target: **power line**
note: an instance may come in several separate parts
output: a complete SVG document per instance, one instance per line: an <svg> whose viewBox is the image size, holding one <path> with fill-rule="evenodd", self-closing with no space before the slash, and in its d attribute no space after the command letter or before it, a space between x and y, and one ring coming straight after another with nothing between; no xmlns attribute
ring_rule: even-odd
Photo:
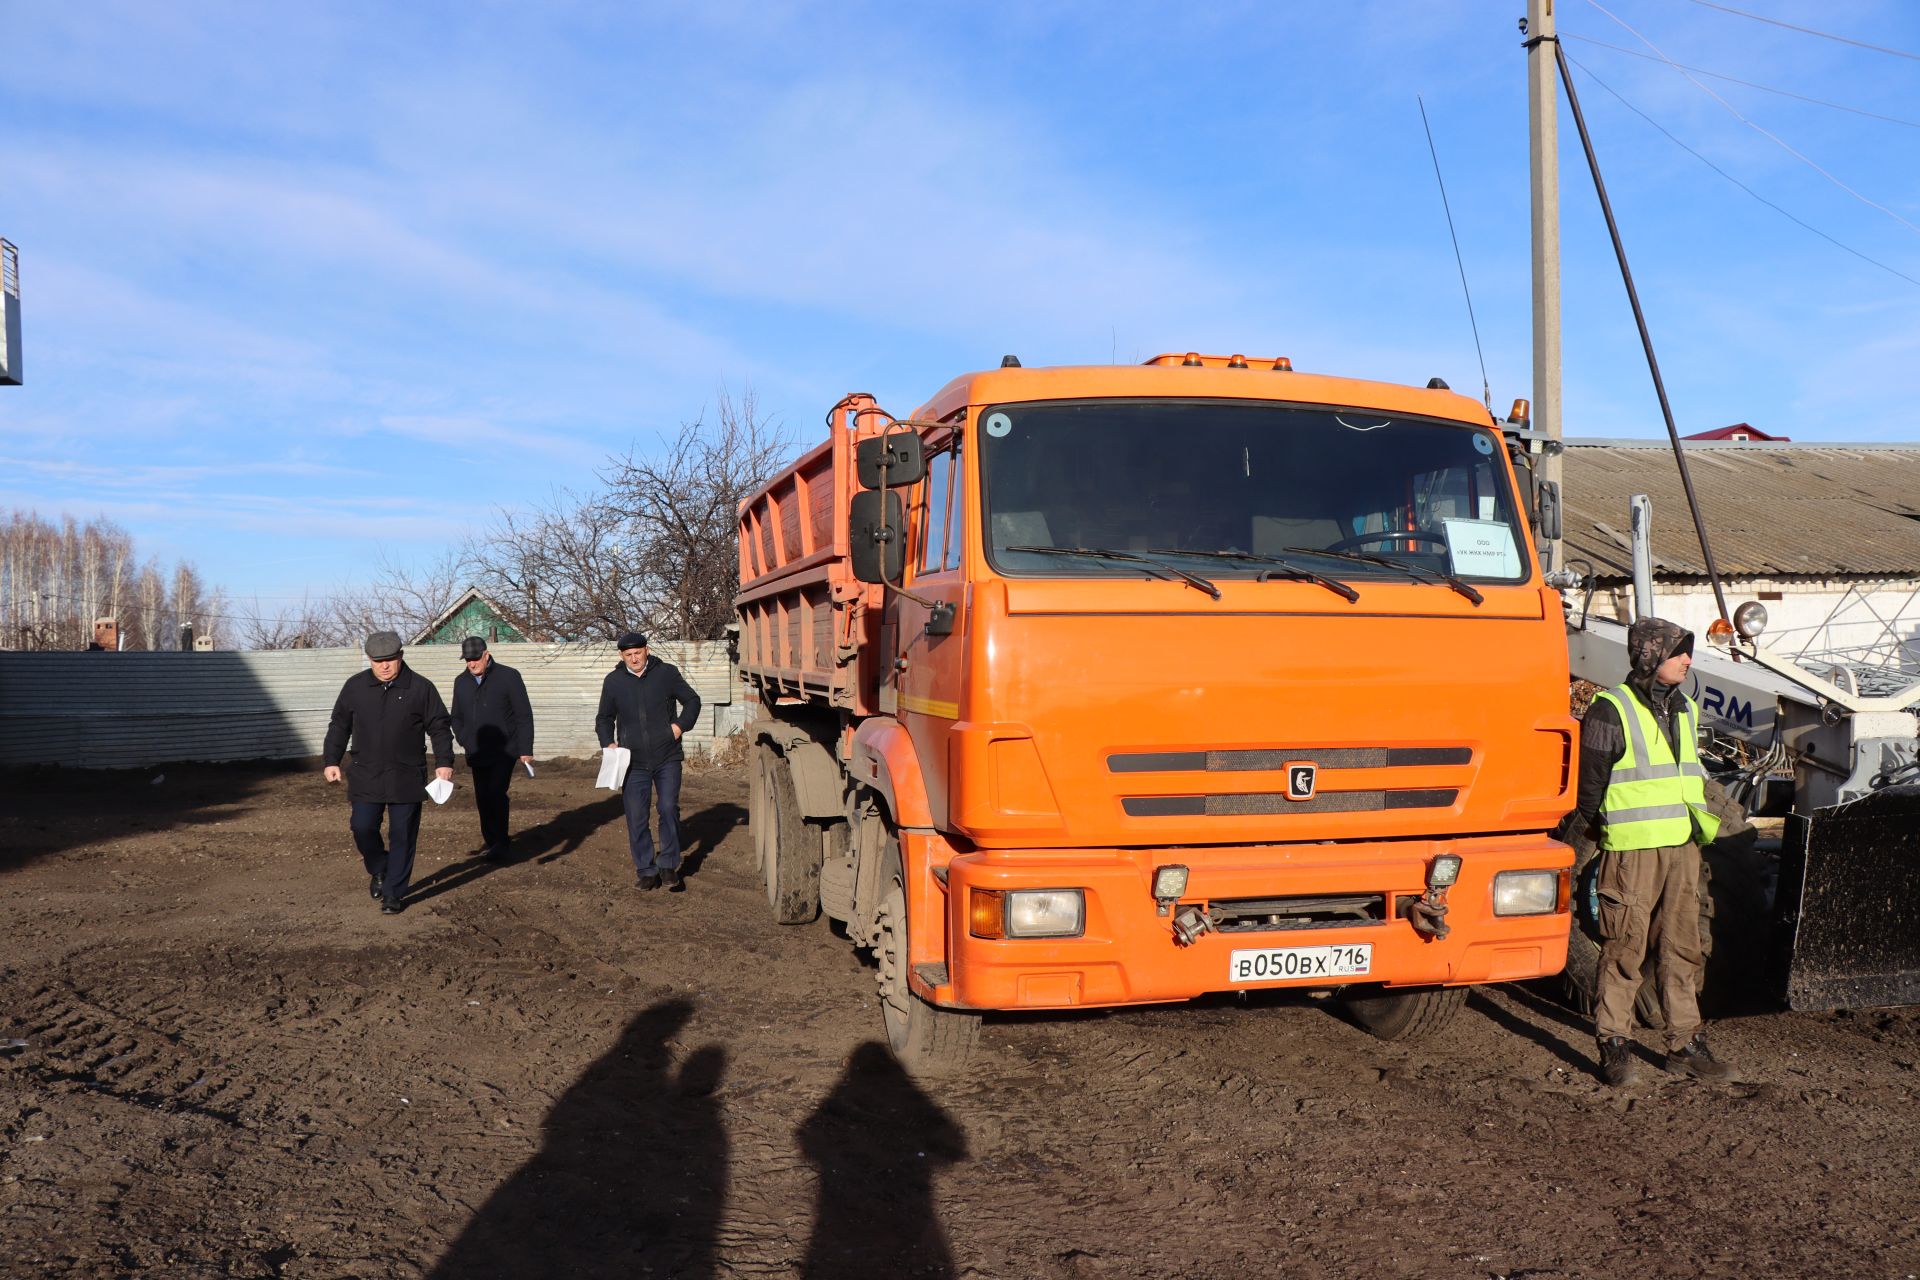
<svg viewBox="0 0 1920 1280"><path fill-rule="evenodd" d="M1920 54L1903 50L1882 46L1816 29L1797 25L1735 8L1709 0L1691 0L1696 4L1747 19L1877 52L1912 60L1920 61Z"/></svg>
<svg viewBox="0 0 1920 1280"><path fill-rule="evenodd" d="M1733 116L1751 129L1765 137L1825 178L1832 184L1864 204L1881 212L1919 235L1920 227L1895 211L1865 196L1777 136L1745 116L1728 102L1681 67L1643 35L1595 0L1586 2L1638 39L1665 62L1679 70L1697 88L1711 97Z"/></svg>
<svg viewBox="0 0 1920 1280"><path fill-rule="evenodd" d="M1763 196L1683 141L1627 99L1589 69L1569 55L1568 60L1613 97L1682 149L1751 197L1803 228L1849 254L1911 284L1920 286L1919 280L1848 245Z"/></svg>
<svg viewBox="0 0 1920 1280"><path fill-rule="evenodd" d="M1920 122L1886 115L1797 93L1776 87L1757 83L1679 63L1668 63L1677 68L1745 87L1820 106L1910 128L1920 128ZM1562 40L1572 39L1629 56L1653 62L1664 61L1654 55L1580 35L1563 31L1559 34Z"/></svg>

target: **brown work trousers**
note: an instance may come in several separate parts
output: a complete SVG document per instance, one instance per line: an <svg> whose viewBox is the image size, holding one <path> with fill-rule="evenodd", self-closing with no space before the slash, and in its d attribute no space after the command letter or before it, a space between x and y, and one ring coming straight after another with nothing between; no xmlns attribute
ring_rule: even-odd
<svg viewBox="0 0 1920 1280"><path fill-rule="evenodd" d="M1677 846L1635 850L1602 850L1596 882L1599 930L1603 939L1596 992L1596 1036L1602 1041L1616 1036L1632 1039L1635 999L1642 985L1644 964L1651 952L1656 969L1668 1052L1685 1046L1700 1024L1696 990L1704 961L1699 924L1700 850L1691 842Z"/></svg>

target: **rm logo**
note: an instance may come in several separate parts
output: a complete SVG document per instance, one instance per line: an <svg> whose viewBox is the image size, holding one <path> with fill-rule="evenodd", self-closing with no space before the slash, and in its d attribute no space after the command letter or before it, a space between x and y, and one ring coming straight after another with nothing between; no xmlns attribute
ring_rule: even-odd
<svg viewBox="0 0 1920 1280"><path fill-rule="evenodd" d="M1288 800L1301 801L1311 799L1315 793L1317 766L1309 762L1294 762L1286 765L1287 781L1287 796Z"/></svg>

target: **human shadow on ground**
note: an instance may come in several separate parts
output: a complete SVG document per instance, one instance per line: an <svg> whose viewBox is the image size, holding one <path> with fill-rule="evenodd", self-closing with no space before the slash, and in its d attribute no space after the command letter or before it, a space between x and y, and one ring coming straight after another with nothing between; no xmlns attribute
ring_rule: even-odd
<svg viewBox="0 0 1920 1280"><path fill-rule="evenodd" d="M507 854L493 857L472 857L460 862L448 864L415 881L408 896L409 903L417 903L463 887L496 871L532 861L547 863L574 853L596 832L623 815L621 796L615 795L562 812L548 821L514 834Z"/></svg>
<svg viewBox="0 0 1920 1280"><path fill-rule="evenodd" d="M676 1039L693 1014L690 1002L671 999L639 1013L614 1046L584 1071L545 1117L542 1148L491 1195L430 1272L431 1280L548 1276L572 1279L667 1277L705 1280L716 1275L717 1232L725 1210L730 1154L716 1093L727 1065L723 1047L707 1045L676 1061Z"/></svg>
<svg viewBox="0 0 1920 1280"><path fill-rule="evenodd" d="M886 1277L953 1277L957 1272L935 1209L932 1183L936 1170L967 1158L965 1135L948 1114L920 1090L884 1046L871 1041L857 1047L832 1093L795 1133L804 1156L819 1172L819 1192L813 1232L800 1274L810 1280L862 1280Z"/></svg>
<svg viewBox="0 0 1920 1280"><path fill-rule="evenodd" d="M1585 1053L1575 1046L1594 1043L1592 1022L1577 1015L1563 1006L1523 986L1508 984L1499 988L1502 994L1522 1008L1554 1023L1561 1034L1517 1016L1478 990L1470 990L1467 1000L1468 1006L1485 1015L1505 1030L1551 1051L1575 1072L1591 1075L1598 1069L1594 1053Z"/></svg>
<svg viewBox="0 0 1920 1280"><path fill-rule="evenodd" d="M710 805L689 817L683 815L680 822L682 873L688 875L696 874L706 855L719 846L732 831L746 821L746 810L738 804L723 802Z"/></svg>

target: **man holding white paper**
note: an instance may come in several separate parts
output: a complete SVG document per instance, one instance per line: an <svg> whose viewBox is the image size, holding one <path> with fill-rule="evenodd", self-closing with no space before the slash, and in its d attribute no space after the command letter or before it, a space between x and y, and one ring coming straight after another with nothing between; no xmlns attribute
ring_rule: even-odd
<svg viewBox="0 0 1920 1280"><path fill-rule="evenodd" d="M434 684L404 664L400 637L391 630L371 633L365 644L370 669L348 678L335 702L323 749L324 776L330 784L343 781L341 764L351 741L352 763L345 776L352 809L351 830L369 877L369 894L380 902L383 915L402 912L410 882L426 777L425 744L432 741L436 779L451 786L453 758L449 713ZM384 844L381 830L383 819L387 827Z"/></svg>
<svg viewBox="0 0 1920 1280"><path fill-rule="evenodd" d="M453 735L464 750L471 774L482 839L482 857L502 859L509 853L510 829L509 785L517 766L531 771L535 719L521 673L494 660L483 637L469 635L460 644L465 669L454 677L451 718Z"/></svg>
<svg viewBox="0 0 1920 1280"><path fill-rule="evenodd" d="M702 701L675 666L649 655L646 636L628 631L617 640L621 662L604 677L595 730L604 753L600 785L608 785L622 766L617 753L624 749L629 755L621 785L637 888L681 891L678 803L683 765L681 737L697 723ZM657 847L649 828L649 806L656 800L659 832Z"/></svg>

